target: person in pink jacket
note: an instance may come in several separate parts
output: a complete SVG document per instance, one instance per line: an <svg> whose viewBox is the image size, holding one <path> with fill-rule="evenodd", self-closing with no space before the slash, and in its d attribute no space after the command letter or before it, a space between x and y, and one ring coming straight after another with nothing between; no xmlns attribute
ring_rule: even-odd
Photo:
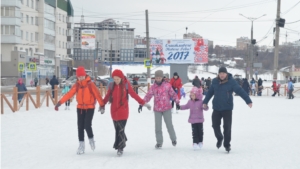
<svg viewBox="0 0 300 169"><path fill-rule="evenodd" d="M167 129L172 142L172 145L175 146L177 144L175 131L172 122L172 113L171 111L172 107L170 101L170 99L175 100L176 104L179 104L179 100L170 83L163 81L163 71L159 70L158 69L155 73L155 82L151 87L144 98L144 100L146 103L150 101L153 95L154 97L154 108L155 124L155 128L156 140L157 144L154 147L158 149L161 148L163 143L162 126L162 117L163 117L166 124ZM142 106L140 104L139 111L139 113L142 109Z"/></svg>
<svg viewBox="0 0 300 169"><path fill-rule="evenodd" d="M186 105L180 105L182 106L177 105L177 109L178 107L181 111L182 110L190 109L190 114L188 122L191 123L192 128L193 146L194 150L197 150L202 148L203 144L203 125L204 119L203 110L207 111L209 107L203 108L202 97L203 97L202 92L203 94L202 88L193 87L191 91L190 92L190 98L191 98Z"/></svg>

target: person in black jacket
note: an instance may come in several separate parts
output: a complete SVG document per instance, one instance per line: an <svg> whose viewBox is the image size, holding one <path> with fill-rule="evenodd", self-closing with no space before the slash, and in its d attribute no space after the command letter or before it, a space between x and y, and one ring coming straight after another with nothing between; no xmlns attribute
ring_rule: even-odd
<svg viewBox="0 0 300 169"><path fill-rule="evenodd" d="M224 146L228 153L231 149L231 143L230 145L231 137L232 116L233 104L233 92L237 93L246 103L251 109L252 105L252 101L249 96L245 92L237 83L230 73L227 73L227 69L224 67L220 67L218 77L213 79L212 84L203 102L203 108L207 108L207 104L214 94L213 102L212 105L213 105L212 124L214 130L215 136L217 139L217 145L216 143L217 148L220 148L222 144L224 138ZM223 119L224 137L223 135L220 128L222 117Z"/></svg>
<svg viewBox="0 0 300 169"><path fill-rule="evenodd" d="M197 77L199 76L195 76L195 78L193 80L192 85L198 88L202 87L201 86L201 82L199 78Z"/></svg>
<svg viewBox="0 0 300 169"><path fill-rule="evenodd" d="M59 84L57 79L55 75L52 76L54 77L50 80L50 84L53 91L52 92L52 96L54 99L54 90L53 90L55 85L58 85Z"/></svg>
<svg viewBox="0 0 300 169"><path fill-rule="evenodd" d="M242 87L247 94L249 95L250 87L250 85L247 79L245 77L243 80Z"/></svg>
<svg viewBox="0 0 300 169"><path fill-rule="evenodd" d="M133 88L136 93L137 95L138 93L138 83L136 79L133 79Z"/></svg>
<svg viewBox="0 0 300 169"><path fill-rule="evenodd" d="M259 78L258 83L258 87L261 86L262 86L263 82L261 78Z"/></svg>
<svg viewBox="0 0 300 169"><path fill-rule="evenodd" d="M211 84L211 78L209 76L207 80L206 78L205 84L208 90L210 88Z"/></svg>

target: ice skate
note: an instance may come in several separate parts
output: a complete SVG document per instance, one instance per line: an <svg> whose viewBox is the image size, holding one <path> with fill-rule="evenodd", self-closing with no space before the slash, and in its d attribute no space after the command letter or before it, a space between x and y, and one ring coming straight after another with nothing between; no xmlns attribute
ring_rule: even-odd
<svg viewBox="0 0 300 169"><path fill-rule="evenodd" d="M201 142L198 143L199 149L202 149L203 145L203 143Z"/></svg>
<svg viewBox="0 0 300 169"><path fill-rule="evenodd" d="M230 147L225 147L225 150L229 153L231 151L231 147L229 146Z"/></svg>
<svg viewBox="0 0 300 169"><path fill-rule="evenodd" d="M91 148L94 152L95 148L95 143L94 138L89 138L89 143L91 147Z"/></svg>
<svg viewBox="0 0 300 169"><path fill-rule="evenodd" d="M216 146L218 149L221 147L223 139L219 140L218 139Z"/></svg>
<svg viewBox="0 0 300 169"><path fill-rule="evenodd" d="M117 154L118 156L122 156L123 152L123 149L118 149Z"/></svg>
<svg viewBox="0 0 300 169"><path fill-rule="evenodd" d="M162 148L162 144L156 144L155 147L157 149L161 149Z"/></svg>
<svg viewBox="0 0 300 169"><path fill-rule="evenodd" d="M172 141L172 145L175 147L177 143L176 139L175 141Z"/></svg>
<svg viewBox="0 0 300 169"><path fill-rule="evenodd" d="M79 147L77 151L77 154L80 155L84 153L85 149L85 145L84 141L80 141L79 143Z"/></svg>
<svg viewBox="0 0 300 169"><path fill-rule="evenodd" d="M67 110L67 106L66 105L65 110Z"/></svg>
<svg viewBox="0 0 300 169"><path fill-rule="evenodd" d="M200 149L198 144L197 143L193 143L193 150L196 151Z"/></svg>
<svg viewBox="0 0 300 169"><path fill-rule="evenodd" d="M70 106L67 106L67 110L70 110Z"/></svg>

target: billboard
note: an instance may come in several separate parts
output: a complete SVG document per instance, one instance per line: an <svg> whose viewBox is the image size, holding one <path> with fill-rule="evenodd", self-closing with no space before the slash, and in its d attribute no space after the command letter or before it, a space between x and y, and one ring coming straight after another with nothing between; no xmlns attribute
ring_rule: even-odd
<svg viewBox="0 0 300 169"><path fill-rule="evenodd" d="M81 49L95 49L95 30L81 30Z"/></svg>
<svg viewBox="0 0 300 169"><path fill-rule="evenodd" d="M207 63L208 61L208 40L204 39L152 39L150 45L150 59L151 59L153 63L159 63L163 64L166 63L177 64L188 63L192 64L193 63L200 64Z"/></svg>

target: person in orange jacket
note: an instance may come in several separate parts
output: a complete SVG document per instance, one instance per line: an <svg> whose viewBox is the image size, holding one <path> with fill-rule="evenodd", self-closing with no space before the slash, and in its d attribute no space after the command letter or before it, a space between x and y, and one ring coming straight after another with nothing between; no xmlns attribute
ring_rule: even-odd
<svg viewBox="0 0 300 169"><path fill-rule="evenodd" d="M95 148L95 144L94 137L92 129L92 121L94 113L96 101L97 100L100 106L104 106L104 104L100 93L95 84L91 82L91 78L87 75L86 74L84 67L78 67L76 71L77 81L72 87L68 93L66 93L56 105L54 110L58 111L59 106L67 101L71 98L76 94L76 99L78 103L77 106L77 119L78 131L79 143L79 147L77 151L77 154L83 154L85 150L84 135L84 129L86 130L91 148L93 151Z"/></svg>
<svg viewBox="0 0 300 169"><path fill-rule="evenodd" d="M173 89L177 94L178 96L179 101L181 97L180 90L182 87L182 82L177 72L174 72L173 77L170 81L170 83ZM174 106L174 101L172 101L172 109Z"/></svg>
<svg viewBox="0 0 300 169"><path fill-rule="evenodd" d="M142 106L143 106L147 107L150 111L151 107L148 103L147 105L144 100L139 97L135 92L131 86L130 81L128 81L121 70L117 69L113 71L112 76L114 81L109 84L107 93L103 100L105 105L107 102L111 103L111 108L110 110L114 125L115 129L115 141L113 147L113 148L117 150L117 155L121 156L126 145L127 138L125 134L125 128L129 114L129 105L128 103L129 99L129 95L137 101L140 105L138 110L139 112L142 110ZM101 108L100 106L100 111L104 113L104 106L102 106Z"/></svg>

